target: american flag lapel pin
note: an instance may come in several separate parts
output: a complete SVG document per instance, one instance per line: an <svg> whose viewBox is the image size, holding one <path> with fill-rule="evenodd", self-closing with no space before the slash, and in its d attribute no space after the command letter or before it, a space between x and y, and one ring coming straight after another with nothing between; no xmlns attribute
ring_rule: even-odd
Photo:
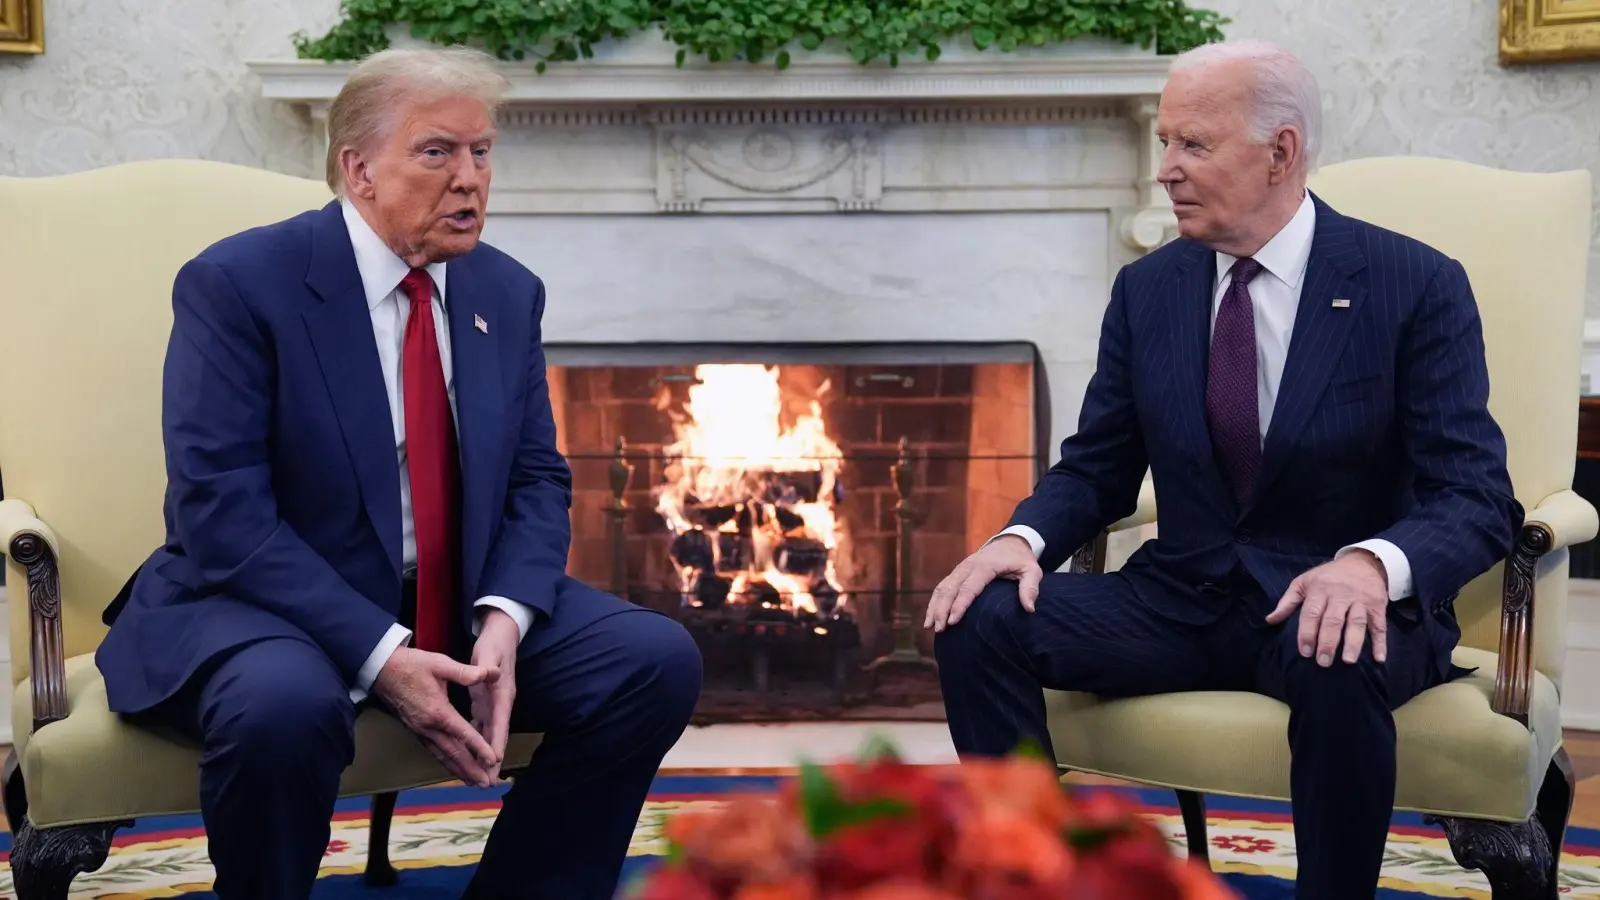
<svg viewBox="0 0 1600 900"><path fill-rule="evenodd" d="M485 334L488 334L488 327L487 323L480 315L474 314L473 320L474 326L477 330Z"/></svg>
<svg viewBox="0 0 1600 900"><path fill-rule="evenodd" d="M1350 307L1351 303L1350 299L1340 298L1332 300L1332 307L1336 309L1345 309Z"/></svg>

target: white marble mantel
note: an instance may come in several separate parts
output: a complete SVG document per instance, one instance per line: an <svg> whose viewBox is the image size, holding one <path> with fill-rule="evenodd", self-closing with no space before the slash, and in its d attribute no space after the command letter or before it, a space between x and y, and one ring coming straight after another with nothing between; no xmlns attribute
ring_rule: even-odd
<svg viewBox="0 0 1600 900"><path fill-rule="evenodd" d="M599 48L594 60L553 64L541 75L528 64L505 65L512 89L502 114L485 238L543 276L551 294L542 336L547 343L1030 341L1037 349L1049 382L1051 446L1071 431L1094 360L1100 318L1116 268L1171 238L1176 221L1154 175L1161 153L1152 125L1169 60L1137 48L1091 41L1010 54L952 46L938 61L865 66L825 53L797 54L788 70L743 64L674 63L674 45L641 38ZM308 61L252 62L265 95L295 106L320 121L351 66ZM318 146L313 168L320 172L325 148Z"/></svg>

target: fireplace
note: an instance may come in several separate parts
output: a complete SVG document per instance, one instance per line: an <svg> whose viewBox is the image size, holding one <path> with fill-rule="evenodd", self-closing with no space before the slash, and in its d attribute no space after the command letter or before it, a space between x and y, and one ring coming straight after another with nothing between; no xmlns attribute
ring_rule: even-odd
<svg viewBox="0 0 1600 900"><path fill-rule="evenodd" d="M676 65L670 42L606 42L594 59L553 66L543 75L511 62L484 239L535 271L548 288L541 333L549 354L560 432L577 477L572 570L585 579L677 616L745 618L719 627L797 641L794 653L708 653L718 664L701 708L710 716L744 715L732 701L760 697L795 710L933 710L922 663L866 668L892 648L900 659L923 659L930 647L920 628L894 629L902 597L914 613L950 566L995 531L1072 428L1097 358L1097 336L1116 269L1173 237L1176 223L1156 175L1162 150L1153 124L1169 61L1148 50L1089 41L998 56L951 44L938 61L860 66L824 50L798 55L786 71L751 65ZM691 520L711 547L709 566L682 566L671 553L678 534L658 510L681 419L693 382L718 383L699 366L776 366L781 421L791 429L811 407L838 452L836 473L766 461L732 504L709 503L696 492ZM252 62L266 96L297 106L318 127L349 66L301 61ZM324 128L311 128L306 168L317 172L326 146ZM807 517L822 509L838 520L832 546ZM820 698L801 702L786 695L804 684ZM804 574L804 591L774 585ZM705 564L705 544L681 554ZM839 671L852 681L842 693L831 686ZM789 540L798 557L773 556Z"/></svg>
<svg viewBox="0 0 1600 900"><path fill-rule="evenodd" d="M919 625L930 591L957 562L998 530L1037 478L1045 414L1036 352L1030 344L916 345L557 345L549 348L551 393L562 447L574 471L572 575L678 618L695 637L707 664L702 720L864 716L942 717L934 674L926 664L873 665L896 648L930 660L931 640Z"/></svg>

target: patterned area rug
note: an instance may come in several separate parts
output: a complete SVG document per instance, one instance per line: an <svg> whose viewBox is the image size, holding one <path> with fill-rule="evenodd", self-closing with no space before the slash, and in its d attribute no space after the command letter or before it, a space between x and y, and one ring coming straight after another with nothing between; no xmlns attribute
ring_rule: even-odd
<svg viewBox="0 0 1600 900"><path fill-rule="evenodd" d="M460 895L498 808L498 793L447 787L418 790L402 795L391 838L391 859L402 872L399 886L371 890L361 882L367 846L367 803L363 800L341 803L314 900L437 900ZM152 819L119 833L111 857L101 871L76 879L73 900L144 900L148 898L210 899L211 872L198 816ZM1208 797L1213 864L1249 900L1291 900L1296 851L1287 805ZM1391 828L1386 857L1381 898L1455 897L1488 898L1487 884L1479 874L1462 871L1454 862L1441 832L1411 815L1399 815ZM635 833L625 878L655 863L665 850L660 835L663 822L678 811L720 804L730 793L771 792L780 781L776 776L732 775L664 775L658 778ZM1568 837L1560 890L1564 897L1600 899L1600 831L1576 828ZM1179 853L1185 848L1182 822L1170 791L1109 788L1135 797L1163 828ZM0 898L14 897L9 869L0 867ZM0 835L0 847L9 852L9 836Z"/></svg>

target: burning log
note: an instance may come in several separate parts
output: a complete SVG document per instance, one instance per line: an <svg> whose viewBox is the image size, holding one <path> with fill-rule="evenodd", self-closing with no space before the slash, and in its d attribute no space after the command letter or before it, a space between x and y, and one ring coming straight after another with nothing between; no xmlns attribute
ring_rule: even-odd
<svg viewBox="0 0 1600 900"><path fill-rule="evenodd" d="M816 503L823 489L823 473L819 471L794 471L792 472L774 472L769 474L765 482L765 500L770 503L783 505L797 503Z"/></svg>
<svg viewBox="0 0 1600 900"><path fill-rule="evenodd" d="M718 553L716 571L720 573L739 573L751 565L753 556L751 544L748 534L718 532L716 536Z"/></svg>
<svg viewBox="0 0 1600 900"><path fill-rule="evenodd" d="M745 588L743 600L751 605L754 616L754 609L769 608L780 610L783 606L783 598L777 588L764 581L751 581Z"/></svg>
<svg viewBox="0 0 1600 900"><path fill-rule="evenodd" d="M677 535L672 542L670 549L671 558L680 566L700 570L712 569L715 559L713 546L710 539L704 531L699 529L692 529Z"/></svg>
<svg viewBox="0 0 1600 900"><path fill-rule="evenodd" d="M686 506L686 513L689 519L697 525L706 530L715 530L725 523L733 519L740 511L740 506L735 504L725 505L700 505L697 500Z"/></svg>
<svg viewBox="0 0 1600 900"><path fill-rule="evenodd" d="M839 592L825 578L819 576L813 583L810 590L819 615L824 618L832 617L838 606Z"/></svg>
<svg viewBox="0 0 1600 900"><path fill-rule="evenodd" d="M780 506L775 508L775 517L781 530L787 533L803 528L805 524L803 517L789 509L785 507Z"/></svg>
<svg viewBox="0 0 1600 900"><path fill-rule="evenodd" d="M809 576L821 574L825 569L829 554L827 547L819 541L810 538L798 537L790 537L783 540L775 552L774 561L779 570L788 574Z"/></svg>
<svg viewBox="0 0 1600 900"><path fill-rule="evenodd" d="M712 572L702 570L696 574L693 590L694 597L700 606L707 609L718 609L725 604L731 585L731 581Z"/></svg>

